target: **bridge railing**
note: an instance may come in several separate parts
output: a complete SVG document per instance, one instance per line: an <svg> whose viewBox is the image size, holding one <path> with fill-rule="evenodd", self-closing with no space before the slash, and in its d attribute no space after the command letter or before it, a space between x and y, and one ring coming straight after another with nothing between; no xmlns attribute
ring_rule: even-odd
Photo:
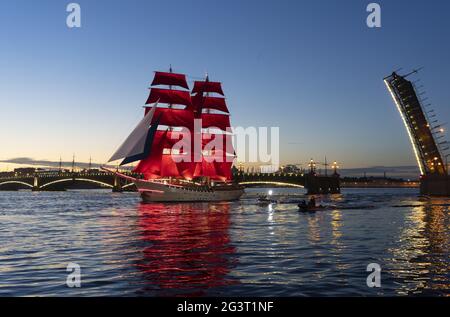
<svg viewBox="0 0 450 317"><path fill-rule="evenodd" d="M42 171L38 171L34 173L11 173L7 172L0 173L0 179L24 178L39 177L62 177L60 176L69 177L74 175L76 176L81 175L98 176L111 175L110 172L95 171L95 172L84 171L78 172L54 172ZM120 172L123 174L131 176L139 176L140 174L135 173L131 172Z"/></svg>

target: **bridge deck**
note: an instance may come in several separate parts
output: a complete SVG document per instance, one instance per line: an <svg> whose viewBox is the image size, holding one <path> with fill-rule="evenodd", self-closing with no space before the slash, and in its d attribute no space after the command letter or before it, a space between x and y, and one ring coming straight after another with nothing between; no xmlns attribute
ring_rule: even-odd
<svg viewBox="0 0 450 317"><path fill-rule="evenodd" d="M77 183L88 183L101 188L111 188L114 190L121 190L125 188L130 188L134 186L131 182L118 177L111 173L105 172L83 173L53 173L45 173L25 174L19 174L0 177L0 190L5 190L13 188L27 188L35 190L46 190L65 189ZM307 174L275 173L238 173L234 175L235 181L245 186L266 185L296 187L307 188L309 193L317 194L320 193L340 193L339 176L334 175L329 177ZM141 175L130 173L125 174L137 178Z"/></svg>

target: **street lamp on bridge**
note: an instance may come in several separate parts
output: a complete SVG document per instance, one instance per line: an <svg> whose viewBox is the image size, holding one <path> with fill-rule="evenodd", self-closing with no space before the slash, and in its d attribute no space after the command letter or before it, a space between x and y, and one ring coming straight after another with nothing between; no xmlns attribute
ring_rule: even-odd
<svg viewBox="0 0 450 317"><path fill-rule="evenodd" d="M338 175L337 171L339 168L339 167L336 161L334 161L332 165L332 169L333 169L335 177L337 175Z"/></svg>
<svg viewBox="0 0 450 317"><path fill-rule="evenodd" d="M316 168L316 164L312 158L311 159L309 163L310 172L311 174L315 174Z"/></svg>

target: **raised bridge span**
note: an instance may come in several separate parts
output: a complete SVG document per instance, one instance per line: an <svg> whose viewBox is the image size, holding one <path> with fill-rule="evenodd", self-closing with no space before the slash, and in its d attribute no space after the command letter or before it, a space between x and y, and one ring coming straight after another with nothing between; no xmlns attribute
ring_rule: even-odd
<svg viewBox="0 0 450 317"><path fill-rule="evenodd" d="M439 123L433 109L429 109L430 104L424 104L425 99L421 97L423 93L418 92L414 83L405 78L418 72L414 70L412 73L402 76L394 72L390 75L384 78L385 84L398 110L410 140L415 158L420 171L420 188L421 194L427 195L446 196L450 196L450 178L448 175L448 169L447 158L450 154L447 153L450 148L448 142L444 140L443 130L443 124Z"/></svg>
<svg viewBox="0 0 450 317"><path fill-rule="evenodd" d="M28 174L17 174L5 176L0 176L0 190L16 190L29 189L35 191L45 191L64 190L72 188L107 188L119 192L125 190L135 190L134 184L111 173L107 172L94 171L92 172L69 173L65 172L39 172ZM263 186L294 187L307 189L308 193L313 194L340 193L339 175L325 176L320 176L314 173L297 174L293 173L252 173L236 172L234 176L235 181L246 187ZM129 176L135 177L139 177L139 174L127 173L123 173Z"/></svg>

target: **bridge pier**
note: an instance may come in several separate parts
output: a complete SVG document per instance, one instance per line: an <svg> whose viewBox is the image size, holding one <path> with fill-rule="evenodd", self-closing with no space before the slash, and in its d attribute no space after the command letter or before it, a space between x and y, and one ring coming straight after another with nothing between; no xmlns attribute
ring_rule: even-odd
<svg viewBox="0 0 450 317"><path fill-rule="evenodd" d="M421 195L438 196L450 196L450 176L446 175L435 175L431 174L429 175L425 175L421 176L420 183L420 191Z"/></svg>
<svg viewBox="0 0 450 317"><path fill-rule="evenodd" d="M112 191L115 192L123 192L123 190L120 178L116 175L114 175L114 183Z"/></svg>
<svg viewBox="0 0 450 317"><path fill-rule="evenodd" d="M37 191L41 190L39 188L39 180L37 176L35 175L33 179L33 184L32 191Z"/></svg>
<svg viewBox="0 0 450 317"><path fill-rule="evenodd" d="M305 186L308 195L327 194L336 194L340 193L340 181L338 173L332 176L318 176L314 173L310 173L305 176Z"/></svg>

